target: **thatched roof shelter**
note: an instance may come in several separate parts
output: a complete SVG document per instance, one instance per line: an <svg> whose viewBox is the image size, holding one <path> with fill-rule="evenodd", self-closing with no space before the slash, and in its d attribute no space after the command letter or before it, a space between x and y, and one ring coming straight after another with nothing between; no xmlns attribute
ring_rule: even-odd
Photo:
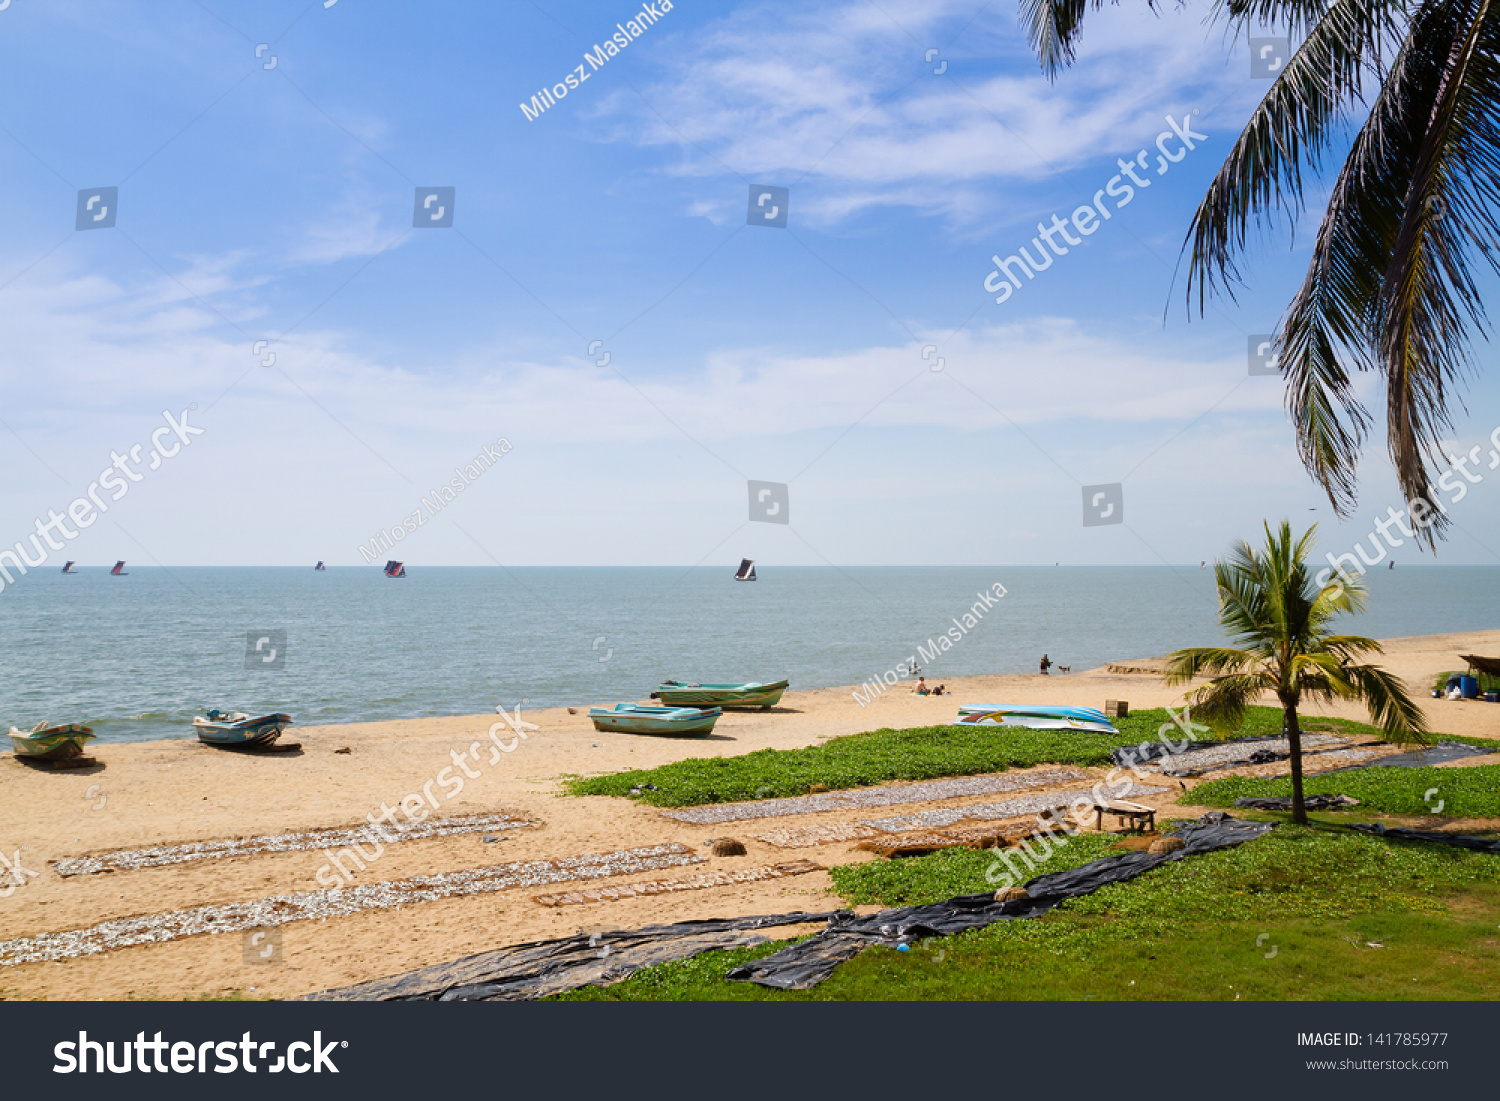
<svg viewBox="0 0 1500 1101"><path fill-rule="evenodd" d="M1485 674L1492 677L1500 678L1500 657L1485 657L1474 655L1460 655L1461 658L1467 662L1470 670Z"/></svg>

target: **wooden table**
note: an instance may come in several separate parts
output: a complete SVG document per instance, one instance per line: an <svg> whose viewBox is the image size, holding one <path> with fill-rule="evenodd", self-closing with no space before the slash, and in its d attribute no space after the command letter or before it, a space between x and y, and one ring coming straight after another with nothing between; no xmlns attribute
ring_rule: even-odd
<svg viewBox="0 0 1500 1101"><path fill-rule="evenodd" d="M1155 809L1146 805L1117 800L1104 803L1094 803L1093 808L1096 814L1096 824L1100 832L1104 830L1104 814L1113 814L1121 821L1130 823L1126 831L1142 833L1155 830Z"/></svg>

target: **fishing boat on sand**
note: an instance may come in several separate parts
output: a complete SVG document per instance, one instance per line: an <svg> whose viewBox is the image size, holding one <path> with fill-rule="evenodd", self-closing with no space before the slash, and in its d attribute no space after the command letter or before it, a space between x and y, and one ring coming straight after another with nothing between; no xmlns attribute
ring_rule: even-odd
<svg viewBox="0 0 1500 1101"><path fill-rule="evenodd" d="M84 744L95 737L90 727L76 724L50 726L44 721L26 733L12 726L9 733L16 756L35 759L54 760L65 760L82 756Z"/></svg>
<svg viewBox="0 0 1500 1101"><path fill-rule="evenodd" d="M971 726L1003 726L1017 728L1080 730L1099 733L1119 733L1102 711L1085 707L1042 705L992 706L988 705L961 706L954 725Z"/></svg>
<svg viewBox="0 0 1500 1101"><path fill-rule="evenodd" d="M611 708L595 707L590 709L589 716L597 731L655 735L703 735L711 731L722 712L720 708L668 707L621 703Z"/></svg>
<svg viewBox="0 0 1500 1101"><path fill-rule="evenodd" d="M696 683L690 684L669 680L663 682L649 697L653 699L660 699L663 705L679 707L717 707L727 709L768 709L778 703L788 686L787 680L770 683L749 682L745 683Z"/></svg>
<svg viewBox="0 0 1500 1101"><path fill-rule="evenodd" d="M242 712L227 712L220 710L209 710L206 717L195 717L192 725L203 743L225 748L259 748L270 746L293 721L289 715L278 713L254 719Z"/></svg>

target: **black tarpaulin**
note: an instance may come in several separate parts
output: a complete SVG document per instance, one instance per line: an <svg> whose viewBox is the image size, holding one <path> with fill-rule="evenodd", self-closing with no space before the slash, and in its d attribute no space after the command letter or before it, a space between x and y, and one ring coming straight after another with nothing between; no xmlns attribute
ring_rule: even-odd
<svg viewBox="0 0 1500 1101"><path fill-rule="evenodd" d="M1028 898L997 903L992 892L956 897L940 903L889 910L865 917L845 911L831 916L826 930L817 936L729 971L726 978L785 989L806 989L826 979L837 966L871 945L893 946L914 940L983 928L1000 921L1039 916L1071 898L1085 896L1108 884L1128 881L1164 863L1233 846L1263 835L1275 824L1239 821L1222 812L1211 812L1199 822L1182 826L1173 832L1185 842L1182 849L1167 853L1131 852L1104 858L1067 871L1040 876L1024 884Z"/></svg>
<svg viewBox="0 0 1500 1101"><path fill-rule="evenodd" d="M1234 807L1267 811L1289 811L1293 809L1293 799L1289 797L1247 797L1235 799ZM1322 810L1359 805L1357 800L1343 794L1317 794L1304 796L1304 807L1308 810Z"/></svg>
<svg viewBox="0 0 1500 1101"><path fill-rule="evenodd" d="M1492 854L1500 854L1500 840L1469 835L1460 835L1427 830L1398 827L1388 827L1376 824L1351 824L1350 828L1379 837L1401 840L1434 842Z"/></svg>
<svg viewBox="0 0 1500 1101"><path fill-rule="evenodd" d="M592 984L602 985L622 980L641 967L688 958L708 951L752 946L768 940L753 930L790 925L825 922L833 913L792 913L654 925L631 931L614 930L517 945L402 974L307 996L306 1001L426 1001L531 1000Z"/></svg>
<svg viewBox="0 0 1500 1101"><path fill-rule="evenodd" d="M1445 740L1435 745L1404 754L1386 757L1355 767L1417 767L1435 765L1496 752L1500 747L1488 748Z"/></svg>

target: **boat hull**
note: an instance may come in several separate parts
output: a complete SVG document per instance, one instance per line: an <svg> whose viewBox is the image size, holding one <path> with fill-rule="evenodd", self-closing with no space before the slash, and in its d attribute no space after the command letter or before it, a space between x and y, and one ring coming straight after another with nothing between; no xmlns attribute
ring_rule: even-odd
<svg viewBox="0 0 1500 1101"><path fill-rule="evenodd" d="M1092 708L1042 705L990 706L989 705L962 706L954 725L965 726L995 726L1047 730L1078 730L1097 733L1116 734L1118 730L1101 711Z"/></svg>
<svg viewBox="0 0 1500 1101"><path fill-rule="evenodd" d="M711 732L721 712L718 708L706 709L667 707L647 707L636 705L620 705L613 709L591 708L589 715L595 729L604 732L673 736L704 735Z"/></svg>
<svg viewBox="0 0 1500 1101"><path fill-rule="evenodd" d="M27 733L11 728L10 734L15 756L46 760L64 760L82 756L84 745L95 737L91 729L80 725L73 724Z"/></svg>
<svg viewBox="0 0 1500 1101"><path fill-rule="evenodd" d="M716 707L724 709L767 709L779 702L789 683L785 680L768 684L709 684L687 685L664 683L652 694L652 698L661 700L664 705L680 707Z"/></svg>
<svg viewBox="0 0 1500 1101"><path fill-rule="evenodd" d="M259 748L272 745L292 722L291 716L277 714L238 722L216 722L195 718L193 725L200 740L207 744L222 748Z"/></svg>

